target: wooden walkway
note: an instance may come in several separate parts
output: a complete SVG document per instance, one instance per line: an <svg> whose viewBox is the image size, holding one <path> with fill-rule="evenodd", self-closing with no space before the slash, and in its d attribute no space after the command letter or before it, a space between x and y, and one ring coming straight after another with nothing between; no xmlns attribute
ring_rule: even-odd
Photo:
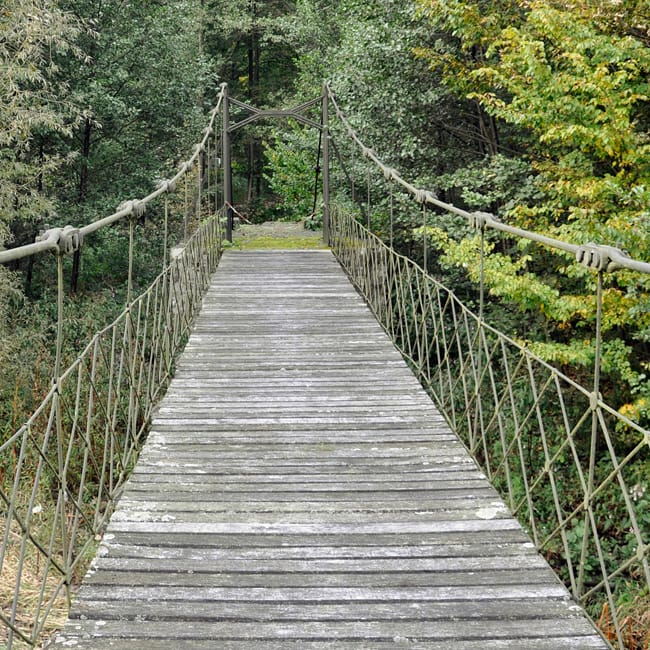
<svg viewBox="0 0 650 650"><path fill-rule="evenodd" d="M54 647L145 650L382 648L473 649L581 649L606 647L463 449L328 251L227 252L215 277L169 391L158 410L146 447L113 517L93 570L87 576L71 615Z"/></svg>

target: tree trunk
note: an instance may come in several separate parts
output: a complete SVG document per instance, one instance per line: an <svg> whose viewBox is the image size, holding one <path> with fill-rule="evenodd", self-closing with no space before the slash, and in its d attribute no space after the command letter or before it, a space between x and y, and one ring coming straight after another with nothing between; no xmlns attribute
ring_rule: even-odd
<svg viewBox="0 0 650 650"><path fill-rule="evenodd" d="M499 147L498 134L495 119L485 112L478 101L475 102L477 113L478 126L481 142L481 149L484 154L493 155L498 153Z"/></svg>
<svg viewBox="0 0 650 650"><path fill-rule="evenodd" d="M257 23L257 0L249 0L249 13L251 20L251 24L248 41L248 78L249 102L256 107L259 102L260 60L259 29ZM258 162L260 146L255 136L251 135L248 146L248 160L247 199L250 204L260 193L261 183L261 172Z"/></svg>
<svg viewBox="0 0 650 650"><path fill-rule="evenodd" d="M78 194L78 199L80 203L84 202L87 195L89 175L89 170L88 161L90 150L92 127L90 119L86 117L84 128L81 156L81 167L79 179Z"/></svg>
<svg viewBox="0 0 650 650"><path fill-rule="evenodd" d="M248 145L248 170L247 193L247 201L250 205L254 197L255 166L255 146L254 137L251 135Z"/></svg>
<svg viewBox="0 0 650 650"><path fill-rule="evenodd" d="M81 165L78 190L78 200L81 205L86 199L88 190L89 174L89 167L88 163L90 152L92 128L92 124L89 118L85 118L81 156ZM77 249L73 255L73 261L70 280L70 291L76 294L78 290L81 262L81 249Z"/></svg>

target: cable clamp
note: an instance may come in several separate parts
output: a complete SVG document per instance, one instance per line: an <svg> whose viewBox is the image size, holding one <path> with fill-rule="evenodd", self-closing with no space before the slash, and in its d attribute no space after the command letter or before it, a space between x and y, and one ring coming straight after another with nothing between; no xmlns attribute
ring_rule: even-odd
<svg viewBox="0 0 650 650"><path fill-rule="evenodd" d="M591 392L589 398L589 406L591 411L597 411L602 400L602 395L599 393Z"/></svg>
<svg viewBox="0 0 650 650"><path fill-rule="evenodd" d="M134 218L141 217L145 212L146 208L146 204L144 201L134 200L128 200L130 201L125 201L118 206L118 212L125 211Z"/></svg>
<svg viewBox="0 0 650 650"><path fill-rule="evenodd" d="M55 245L56 249L59 254L71 254L80 249L83 242L83 234L79 228L68 225L63 228L58 227L54 228L49 228L37 236L35 242L50 241Z"/></svg>
<svg viewBox="0 0 650 650"><path fill-rule="evenodd" d="M620 267L618 261L624 258L629 259L629 255L620 249L615 247L604 245L599 245L591 242L584 245L580 246L576 252L576 261L587 268L600 272L613 271Z"/></svg>
<svg viewBox="0 0 650 650"><path fill-rule="evenodd" d="M492 215L486 212L476 211L477 212L470 213L468 217L469 225L474 228L478 230L484 230L489 222L494 219Z"/></svg>
<svg viewBox="0 0 650 650"><path fill-rule="evenodd" d="M70 254L74 253L80 249L83 243L83 233L79 230L81 229L68 225L61 230L59 238L59 251L64 254Z"/></svg>
<svg viewBox="0 0 650 650"><path fill-rule="evenodd" d="M162 189L166 192L173 192L176 188L176 181L174 180L162 179L158 184L157 189Z"/></svg>

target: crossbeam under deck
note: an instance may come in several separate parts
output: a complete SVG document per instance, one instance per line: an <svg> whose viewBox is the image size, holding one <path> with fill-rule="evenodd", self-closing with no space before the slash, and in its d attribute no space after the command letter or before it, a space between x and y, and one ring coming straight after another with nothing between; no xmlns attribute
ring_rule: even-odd
<svg viewBox="0 0 650 650"><path fill-rule="evenodd" d="M225 253L168 393L158 409L145 448L113 516L94 567L85 579L69 620L53 647L132 650L297 648L558 649L607 648L456 438L328 251L229 252Z"/></svg>

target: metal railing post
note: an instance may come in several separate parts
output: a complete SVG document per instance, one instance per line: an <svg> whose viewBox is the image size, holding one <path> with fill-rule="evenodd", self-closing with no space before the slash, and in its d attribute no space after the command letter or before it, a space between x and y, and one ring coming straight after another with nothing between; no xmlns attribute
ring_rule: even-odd
<svg viewBox="0 0 650 650"><path fill-rule="evenodd" d="M389 183L390 193L390 213L389 236L390 248L393 249L394 239L394 187L392 177Z"/></svg>
<svg viewBox="0 0 650 650"><path fill-rule="evenodd" d="M224 206L226 219L226 237L227 241L232 242L233 223L232 194L232 181L231 148L230 115L229 97L227 83L222 84L222 107L223 111L222 124L222 155Z"/></svg>
<svg viewBox="0 0 650 650"><path fill-rule="evenodd" d="M593 387L591 397L591 431L589 453L589 461L587 479L587 490L584 501L585 505L584 512L584 530L581 548L580 563L578 579L578 587L579 595L582 596L585 588L585 562L587 557L590 534L589 529L589 521L591 506L591 499L594 488L597 456L598 428L599 430L598 415L599 406L602 344L602 317L603 295L603 270L599 268L597 276L596 299L596 321L594 350Z"/></svg>
<svg viewBox="0 0 650 650"><path fill-rule="evenodd" d="M189 199L188 176L187 169L184 176L184 207L183 230L183 240L184 242L188 239L189 217Z"/></svg>
<svg viewBox="0 0 650 650"><path fill-rule="evenodd" d="M323 155L322 178L323 206L323 238L326 244L330 245L330 183L329 126L329 116L328 112L329 106L329 89L326 83L323 84L322 107L322 149Z"/></svg>
<svg viewBox="0 0 650 650"><path fill-rule="evenodd" d="M371 200L371 167L368 163L367 174L367 204L366 225L367 229L372 232L371 221L371 211L372 207Z"/></svg>
<svg viewBox="0 0 650 650"><path fill-rule="evenodd" d="M428 246L427 223L427 212L426 203L427 202L423 201L422 206L422 220L423 242L423 269L425 273L427 273L428 265Z"/></svg>
<svg viewBox="0 0 650 650"><path fill-rule="evenodd" d="M69 561L69 554L66 505L67 483L66 461L64 446L64 432L61 400L62 386L61 378L62 370L64 305L64 279L63 266L64 250L60 247L56 254L57 260L57 322L56 355L53 382L56 388L54 399L55 426L57 445L57 459L58 481L57 507L60 511L61 523L61 554L65 576L63 581L66 600L69 607L72 599L71 581Z"/></svg>
<svg viewBox="0 0 650 650"><path fill-rule="evenodd" d="M129 218L129 238L128 261L127 293L126 300L126 306L129 307L132 301L133 287L134 252L135 228L135 215L132 213Z"/></svg>
<svg viewBox="0 0 650 650"><path fill-rule="evenodd" d="M197 193L196 212L195 217L197 224L201 224L202 206L202 198L203 171L205 152L200 148L197 163Z"/></svg>
<svg viewBox="0 0 650 650"><path fill-rule="evenodd" d="M169 223L169 200L168 193L165 193L164 204L164 222L163 245L163 259L162 270L164 271L167 265L168 255Z"/></svg>

